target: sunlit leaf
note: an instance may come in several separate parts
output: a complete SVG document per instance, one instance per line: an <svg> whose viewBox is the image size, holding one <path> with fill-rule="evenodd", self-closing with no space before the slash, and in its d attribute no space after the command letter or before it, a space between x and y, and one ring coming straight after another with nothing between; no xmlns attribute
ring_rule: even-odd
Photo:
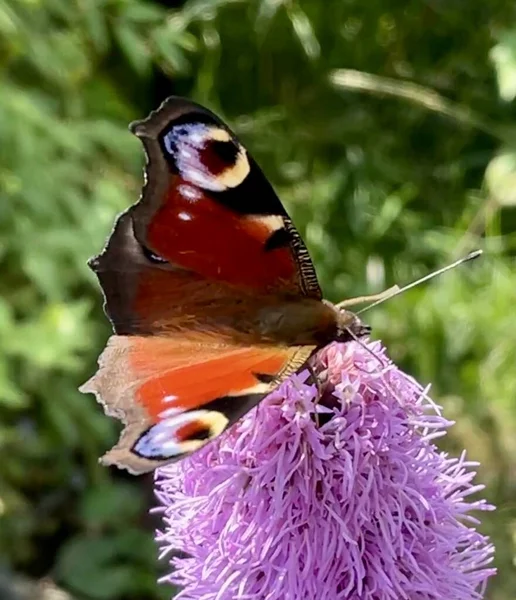
<svg viewBox="0 0 516 600"><path fill-rule="evenodd" d="M499 93L501 98L508 103L516 98L516 28L505 32L499 36L499 42L493 48L490 53L490 57L494 65L496 70Z"/></svg>
<svg viewBox="0 0 516 600"><path fill-rule="evenodd" d="M289 3L288 8L288 14L292 23L293 29L307 57L311 59L315 59L319 57L320 51L320 45L318 41L314 30L309 18L297 3Z"/></svg>
<svg viewBox="0 0 516 600"><path fill-rule="evenodd" d="M500 204L506 206L512 206L516 205L516 150L506 150L493 158L487 166L485 177L488 190L494 199Z"/></svg>

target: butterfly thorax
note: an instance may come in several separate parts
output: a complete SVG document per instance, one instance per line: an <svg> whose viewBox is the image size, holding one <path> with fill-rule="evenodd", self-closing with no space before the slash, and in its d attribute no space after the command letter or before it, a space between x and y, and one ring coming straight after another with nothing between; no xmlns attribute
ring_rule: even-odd
<svg viewBox="0 0 516 600"><path fill-rule="evenodd" d="M308 345L323 346L333 341L348 341L355 336L359 337L365 335L369 330L354 313L340 308L328 301L306 299L302 301L288 302L264 308L258 314L258 325L257 329L264 338L289 345Z"/></svg>

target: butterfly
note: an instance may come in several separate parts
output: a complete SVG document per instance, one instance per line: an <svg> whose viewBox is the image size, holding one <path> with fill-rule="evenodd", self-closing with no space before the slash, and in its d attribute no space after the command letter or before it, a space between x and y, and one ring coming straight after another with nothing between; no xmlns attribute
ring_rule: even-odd
<svg viewBox="0 0 516 600"><path fill-rule="evenodd" d="M266 177L232 131L211 111L189 100L172 96L147 118L130 124L130 130L142 141L146 155L145 180L140 200L119 216L103 251L88 263L97 276L104 294L104 308L114 331L99 359L98 372L79 389L94 393L107 414L123 421L124 427L118 442L101 460L104 464L113 464L139 475L192 453L222 433L290 375L302 368L317 350L334 341L344 342L366 335L370 330L351 312L323 299L311 258L292 221Z"/></svg>

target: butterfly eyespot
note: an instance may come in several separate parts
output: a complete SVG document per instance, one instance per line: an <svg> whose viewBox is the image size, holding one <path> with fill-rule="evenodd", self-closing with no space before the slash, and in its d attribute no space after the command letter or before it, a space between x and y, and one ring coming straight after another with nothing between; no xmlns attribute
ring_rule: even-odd
<svg viewBox="0 0 516 600"><path fill-rule="evenodd" d="M198 450L210 440L221 434L228 425L229 420L223 413L216 411L209 411L201 409L173 415L169 418L164 419L153 425L143 432L133 445L131 449L133 453L141 457L156 460L165 460Z"/></svg>
<svg viewBox="0 0 516 600"><path fill-rule="evenodd" d="M211 151L219 157L222 161L228 165L235 165L240 149L233 141L225 141L215 140L211 142L209 147Z"/></svg>
<svg viewBox="0 0 516 600"><path fill-rule="evenodd" d="M176 434L177 439L182 442L201 440L209 440L212 436L212 427L201 421L192 421L177 429Z"/></svg>
<svg viewBox="0 0 516 600"><path fill-rule="evenodd" d="M168 262L167 260L154 253L148 248L142 245L141 247L144 255L150 262L158 264L167 264Z"/></svg>

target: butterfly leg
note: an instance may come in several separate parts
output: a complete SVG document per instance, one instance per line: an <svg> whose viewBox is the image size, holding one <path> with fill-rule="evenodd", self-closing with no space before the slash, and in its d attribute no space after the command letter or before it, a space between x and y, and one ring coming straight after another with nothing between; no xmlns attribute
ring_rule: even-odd
<svg viewBox="0 0 516 600"><path fill-rule="evenodd" d="M314 402L315 408L316 408L322 396L323 390L322 383L318 375L313 366L309 363L306 364L307 368L310 374L311 379L313 380L316 386L317 390L317 395ZM314 419L318 428L320 424L318 412L316 410L314 413Z"/></svg>

